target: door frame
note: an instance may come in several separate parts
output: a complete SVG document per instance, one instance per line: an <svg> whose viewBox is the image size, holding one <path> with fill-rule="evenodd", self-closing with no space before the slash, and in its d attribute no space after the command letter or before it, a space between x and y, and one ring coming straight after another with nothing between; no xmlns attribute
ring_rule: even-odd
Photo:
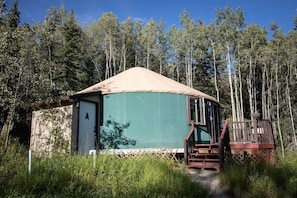
<svg viewBox="0 0 297 198"><path fill-rule="evenodd" d="M205 109L206 117L206 123L208 132L210 136L210 143L218 143L218 139L220 135L220 108L219 104L215 103L211 101L207 100L206 103L206 111Z"/></svg>
<svg viewBox="0 0 297 198"><path fill-rule="evenodd" d="M98 116L99 116L98 111L99 103L94 101L82 99L78 101L79 102L78 115L77 133L77 141L76 139L77 147L77 153L79 150L79 141L80 125L80 120L81 116L80 115L81 112L80 107L81 109L80 102L82 102L91 103L95 105L95 118L94 137L95 142L94 143L95 148L94 149L98 150L99 146L100 139L99 138L99 133Z"/></svg>

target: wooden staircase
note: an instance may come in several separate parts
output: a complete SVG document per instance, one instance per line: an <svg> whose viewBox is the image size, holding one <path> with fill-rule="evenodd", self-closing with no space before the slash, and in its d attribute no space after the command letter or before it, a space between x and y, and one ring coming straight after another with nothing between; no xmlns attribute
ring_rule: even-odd
<svg viewBox="0 0 297 198"><path fill-rule="evenodd" d="M226 151L229 150L229 138L228 125L228 121L225 121L224 126L216 143L206 144L198 144L195 140L194 126L194 122L192 120L191 125L191 129L187 136L184 140L184 160L186 165L190 168L213 169L217 169L215 170L219 171L223 169L224 156Z"/></svg>
<svg viewBox="0 0 297 198"><path fill-rule="evenodd" d="M216 169L218 172L220 169L220 158L219 145L218 143L216 144L195 144L191 152L189 153L188 158L188 162L187 166L190 168L212 169Z"/></svg>

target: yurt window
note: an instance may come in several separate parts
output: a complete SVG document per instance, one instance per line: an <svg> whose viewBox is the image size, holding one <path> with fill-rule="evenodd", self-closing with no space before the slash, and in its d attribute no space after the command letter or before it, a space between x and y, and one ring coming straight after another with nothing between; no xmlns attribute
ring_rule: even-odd
<svg viewBox="0 0 297 198"><path fill-rule="evenodd" d="M189 97L189 120L192 121L192 119L195 123L196 124L205 125L205 117L204 102L204 98L199 98Z"/></svg>

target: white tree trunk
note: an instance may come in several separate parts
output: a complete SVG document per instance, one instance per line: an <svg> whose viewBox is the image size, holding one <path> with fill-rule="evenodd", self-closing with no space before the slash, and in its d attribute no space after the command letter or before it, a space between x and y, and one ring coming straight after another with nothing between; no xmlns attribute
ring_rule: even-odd
<svg viewBox="0 0 297 198"><path fill-rule="evenodd" d="M147 50L146 63L146 68L149 69L150 65L149 64L150 53L149 49L150 51L149 47L149 43L147 43Z"/></svg>
<svg viewBox="0 0 297 198"><path fill-rule="evenodd" d="M276 91L276 99L277 105L276 103L277 117L277 126L279 134L280 141L281 145L282 155L283 159L285 156L285 152L283 140L281 128L280 123L280 112L279 95L279 88L278 71L278 60L275 61L277 61L277 62L275 66L275 75ZM276 58L278 59L278 57Z"/></svg>
<svg viewBox="0 0 297 198"><path fill-rule="evenodd" d="M261 100L262 106L262 115L264 119L269 119L267 111L267 101L266 86L266 64L263 65L262 78L262 102Z"/></svg>
<svg viewBox="0 0 297 198"><path fill-rule="evenodd" d="M286 92L288 103L289 110L290 114L291 123L293 134L293 139L295 148L297 151L297 144L296 131L294 122L294 118L293 115L291 102L290 91L288 76L286 76Z"/></svg>
<svg viewBox="0 0 297 198"><path fill-rule="evenodd" d="M234 98L233 90L232 77L231 62L230 51L230 47L228 46L226 46L227 50L227 57L226 55L227 63L228 77L229 81L230 93L231 104L232 110L232 117L233 121L237 121L236 118L236 114Z"/></svg>
<svg viewBox="0 0 297 198"><path fill-rule="evenodd" d="M214 79L216 94L217 100L220 101L220 94L217 81L217 71L216 60L216 56L214 43L211 39L212 52L213 60L214 75Z"/></svg>
<svg viewBox="0 0 297 198"><path fill-rule="evenodd" d="M240 103L238 95L238 84L237 75L235 71L234 73L234 89L235 99L236 113L236 117L237 121L242 121L240 115L241 110Z"/></svg>
<svg viewBox="0 0 297 198"><path fill-rule="evenodd" d="M253 75L252 68L252 59L250 56L249 63L249 73L247 79L248 90L249 96L249 100L250 112L251 120L253 120L254 109L253 100L254 102L253 96L254 98L254 94L253 91L254 93L253 86L254 88L252 80Z"/></svg>
<svg viewBox="0 0 297 198"><path fill-rule="evenodd" d="M239 75L239 77L240 91L239 89L240 95L240 108L241 112L240 110L241 120L244 120L244 116L243 105L243 98L242 87L243 89L242 82L241 70L240 67L238 71Z"/></svg>

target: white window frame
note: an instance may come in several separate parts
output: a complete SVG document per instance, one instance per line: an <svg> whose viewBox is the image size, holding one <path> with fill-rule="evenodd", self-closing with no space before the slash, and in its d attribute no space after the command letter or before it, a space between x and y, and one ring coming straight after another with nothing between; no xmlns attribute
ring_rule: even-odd
<svg viewBox="0 0 297 198"><path fill-rule="evenodd" d="M192 121L191 103L191 100L195 99L194 100L194 104L195 114L196 120L193 120L195 124L200 125L206 125L205 116L205 102L204 98L200 97L188 96L188 120L189 122ZM198 113L199 111L199 115L198 117ZM200 118L200 120L197 119Z"/></svg>

